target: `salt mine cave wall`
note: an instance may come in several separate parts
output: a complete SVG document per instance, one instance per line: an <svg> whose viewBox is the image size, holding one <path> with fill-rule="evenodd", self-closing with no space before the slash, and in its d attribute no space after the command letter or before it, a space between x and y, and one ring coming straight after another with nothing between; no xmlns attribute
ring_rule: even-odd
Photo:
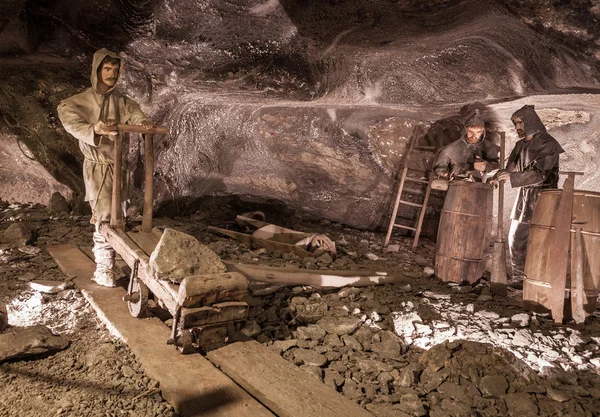
<svg viewBox="0 0 600 417"><path fill-rule="evenodd" d="M600 6L591 1L431 0L322 0L152 0L138 1L10 0L0 4L0 200L46 203L54 190L71 199L74 210L85 210L81 172L82 158L75 139L66 134L57 118L56 105L63 99L88 87L92 52L103 46L120 53L125 61L121 89L138 102L156 124L167 126L171 134L156 140L156 208L187 211L204 198L235 196L244 200L282 204L294 210L361 228L376 229L387 224L411 135L416 134L424 144L448 143L460 137L465 114L478 107L485 115L491 140L497 141L501 130L506 132L508 151L517 140L509 116L524 104L534 104L547 127L566 151L561 161L563 169L586 172L575 187L599 191L600 112ZM134 184L139 186L143 173L143 150L134 136L129 156ZM434 235L443 195L434 195L424 231ZM417 153L411 161L425 175L427 155Z"/></svg>

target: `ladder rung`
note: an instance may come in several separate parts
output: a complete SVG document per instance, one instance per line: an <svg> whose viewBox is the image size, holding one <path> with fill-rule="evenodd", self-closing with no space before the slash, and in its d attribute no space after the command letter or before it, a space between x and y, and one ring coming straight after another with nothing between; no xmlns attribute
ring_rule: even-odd
<svg viewBox="0 0 600 417"><path fill-rule="evenodd" d="M405 229L413 231L416 231L416 228L399 224L394 224L394 227Z"/></svg>
<svg viewBox="0 0 600 417"><path fill-rule="evenodd" d="M434 146L415 146L414 149L421 150L425 150L432 151L436 149L436 147Z"/></svg>
<svg viewBox="0 0 600 417"><path fill-rule="evenodd" d="M400 200L399 202L406 205L417 207L423 207L423 204L415 203L403 200Z"/></svg>
<svg viewBox="0 0 600 417"><path fill-rule="evenodd" d="M428 184L429 182L428 180L418 179L416 178L406 177L405 180L415 182L424 184Z"/></svg>

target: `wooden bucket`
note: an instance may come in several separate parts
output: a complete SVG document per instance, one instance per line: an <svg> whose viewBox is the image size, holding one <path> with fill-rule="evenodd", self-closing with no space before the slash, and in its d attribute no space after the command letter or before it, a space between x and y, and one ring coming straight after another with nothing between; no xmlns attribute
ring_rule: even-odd
<svg viewBox="0 0 600 417"><path fill-rule="evenodd" d="M483 276L485 263L484 257L488 249L492 227L493 207L493 188L490 184L459 181L453 181L449 186L441 214L437 238L435 265L435 274L440 280L460 283L466 281L473 283Z"/></svg>
<svg viewBox="0 0 600 417"><path fill-rule="evenodd" d="M548 262L549 248L554 236L554 227L562 190L558 189L542 191L536 204L530 227L523 290L524 308L542 313L550 312L549 307L548 297L551 286L548 280ZM596 301L600 287L600 227L600 193L590 191L574 190L574 196L572 222L585 222L582 228L582 248L584 287L584 308L587 314L592 314L596 307ZM564 318L568 319L572 318L571 308L575 301L577 259L575 259L575 231L572 227L570 241L563 244L569 245L569 264L567 274L567 287L565 291L565 298L571 298L571 303L565 302Z"/></svg>

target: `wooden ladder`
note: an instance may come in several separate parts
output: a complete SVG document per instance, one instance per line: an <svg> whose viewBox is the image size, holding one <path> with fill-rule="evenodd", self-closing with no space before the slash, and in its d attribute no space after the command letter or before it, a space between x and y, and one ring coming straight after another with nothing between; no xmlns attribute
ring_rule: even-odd
<svg viewBox="0 0 600 417"><path fill-rule="evenodd" d="M384 243L384 247L389 243L393 229L398 228L408 230L414 232L414 236L412 248L414 250L418 243L426 210L432 187L431 184L434 177L432 169L438 147L436 146L417 146L416 143L420 136L421 126L416 126L413 131L408 152L406 156L393 210ZM434 157L431 160L428 167L429 176L428 180L409 177L408 174L410 161L414 150L427 151L432 152ZM406 181L423 184L427 184L425 195L422 203L416 203L401 199ZM416 225L410 226L396 223L398 210L400 204L419 208Z"/></svg>

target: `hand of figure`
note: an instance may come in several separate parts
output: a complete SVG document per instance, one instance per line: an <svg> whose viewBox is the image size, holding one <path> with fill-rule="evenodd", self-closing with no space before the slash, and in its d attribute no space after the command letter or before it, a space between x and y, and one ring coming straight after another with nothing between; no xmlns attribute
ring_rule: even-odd
<svg viewBox="0 0 600 417"><path fill-rule="evenodd" d="M94 132L98 135L105 135L112 139L111 136L116 136L118 133L117 127L114 120L107 120L106 122L98 121L94 126Z"/></svg>
<svg viewBox="0 0 600 417"><path fill-rule="evenodd" d="M438 178L441 179L448 179L449 175L449 173L447 172L441 172L437 174Z"/></svg>
<svg viewBox="0 0 600 417"><path fill-rule="evenodd" d="M486 170L486 166L487 166L486 162L482 160L476 160L478 161L474 162L474 169L477 171L483 172Z"/></svg>
<svg viewBox="0 0 600 417"><path fill-rule="evenodd" d="M499 185L499 182L497 178L493 178L489 180L488 179L488 184L489 183L494 187L492 188L497 189Z"/></svg>
<svg viewBox="0 0 600 417"><path fill-rule="evenodd" d="M154 127L153 123L147 120L145 120L141 122L142 127L143 127L148 130L152 129Z"/></svg>
<svg viewBox="0 0 600 417"><path fill-rule="evenodd" d="M506 170L502 169L504 170L499 170L497 174L496 173L496 178L500 181L504 182L510 179L510 172Z"/></svg>

